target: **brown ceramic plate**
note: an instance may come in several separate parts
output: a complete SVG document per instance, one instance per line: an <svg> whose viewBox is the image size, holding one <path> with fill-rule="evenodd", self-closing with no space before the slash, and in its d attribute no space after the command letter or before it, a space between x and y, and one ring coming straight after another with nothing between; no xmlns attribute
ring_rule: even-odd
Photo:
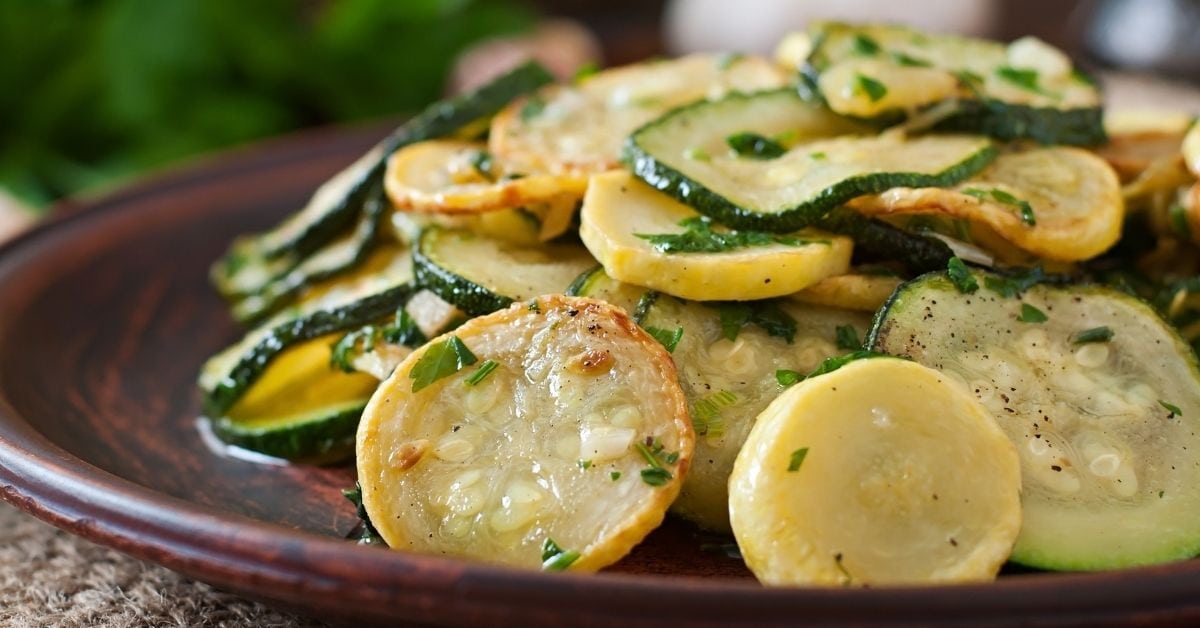
<svg viewBox="0 0 1200 628"><path fill-rule="evenodd" d="M220 455L206 446L197 427L199 399L194 380L201 362L239 333L206 280L207 268L235 234L264 228L300 204L314 185L365 149L383 128L315 132L281 140L138 184L69 213L0 248L0 497L63 529L229 590L317 616L355 622L548 626L618 623L629 626L828 623L910 624L1183 622L1200 618L1200 561L1106 574L1015 574L992 585L858 590L759 588L738 561L720 553L720 542L680 523L667 523L620 565L600 575L540 574L357 546L343 539L357 521L339 490L353 483L352 467L269 466Z"/></svg>

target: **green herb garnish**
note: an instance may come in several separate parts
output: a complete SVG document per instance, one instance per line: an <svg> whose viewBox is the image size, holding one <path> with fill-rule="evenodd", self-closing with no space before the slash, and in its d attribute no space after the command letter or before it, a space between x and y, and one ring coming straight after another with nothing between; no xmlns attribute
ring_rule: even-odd
<svg viewBox="0 0 1200 628"><path fill-rule="evenodd" d="M1022 303L1020 313L1017 318L1018 321L1026 323L1042 323L1048 320L1046 314L1036 307L1027 303Z"/></svg>
<svg viewBox="0 0 1200 628"><path fill-rule="evenodd" d="M581 470L585 470L589 469L592 465L592 460L579 459L577 461L577 465Z"/></svg>
<svg viewBox="0 0 1200 628"><path fill-rule="evenodd" d="M573 76L573 83L578 84L583 82L598 73L600 70L599 66L594 62L587 62L580 66L575 72Z"/></svg>
<svg viewBox="0 0 1200 628"><path fill-rule="evenodd" d="M1102 326L1085 330L1078 333L1074 336L1072 340L1074 344L1082 344L1100 342L1107 342L1113 338L1114 333L1108 326Z"/></svg>
<svg viewBox="0 0 1200 628"><path fill-rule="evenodd" d="M827 154L822 151L816 151L809 154L809 157L814 160L817 161L825 160L827 158Z"/></svg>
<svg viewBox="0 0 1200 628"><path fill-rule="evenodd" d="M580 552L572 550L564 550L550 538L547 538L543 544L542 553L542 558L543 562L542 569L545 571L563 571L580 558Z"/></svg>
<svg viewBox="0 0 1200 628"><path fill-rule="evenodd" d="M982 87L984 80L982 76L969 70L960 70L955 73L955 75L961 85L974 91L978 91Z"/></svg>
<svg viewBox="0 0 1200 628"><path fill-rule="evenodd" d="M855 34L852 39L853 50L857 54L865 56L873 56L879 53L880 47L878 43L873 39L865 35L859 34Z"/></svg>
<svg viewBox="0 0 1200 628"><path fill-rule="evenodd" d="M644 330L648 333L667 349L668 352L673 352L681 339L683 335L684 331L682 327L678 327L671 331L652 326L647 326Z"/></svg>
<svg viewBox="0 0 1200 628"><path fill-rule="evenodd" d="M850 325L841 325L836 328L836 347L843 350L855 350L860 349L862 344L854 327Z"/></svg>
<svg viewBox="0 0 1200 628"><path fill-rule="evenodd" d="M381 327L370 325L346 334L333 347L331 353L331 365L347 373L356 371L353 365L354 359L361 355L372 352L381 339L388 343L416 347L425 343L426 339L410 315L402 308L396 311L395 320L391 324Z"/></svg>
<svg viewBox="0 0 1200 628"><path fill-rule="evenodd" d="M522 107L519 114L520 119L524 122L529 122L540 115L544 111L546 104L544 100L537 96L531 96Z"/></svg>
<svg viewBox="0 0 1200 628"><path fill-rule="evenodd" d="M1012 206L1018 209L1020 217L1023 223L1029 226L1036 226L1036 217L1033 208L1027 201L1020 199L1005 191L1000 189L985 190L977 188L967 188L962 190L962 193L976 198L982 201L986 201L990 198L1001 203Z"/></svg>
<svg viewBox="0 0 1200 628"><path fill-rule="evenodd" d="M987 288L1007 298L1011 298L1025 291L1044 280L1045 276L1040 266L1029 269L1011 273L1006 276L985 276L984 283Z"/></svg>
<svg viewBox="0 0 1200 628"><path fill-rule="evenodd" d="M894 51L889 54L893 60L897 65L909 67L931 67L931 63L911 56L905 53L898 51Z"/></svg>
<svg viewBox="0 0 1200 628"><path fill-rule="evenodd" d="M763 160L775 159L786 153L786 148L774 140L752 132L742 132L727 136L726 142L739 156L744 157Z"/></svg>
<svg viewBox="0 0 1200 628"><path fill-rule="evenodd" d="M361 484L356 482L354 488L342 490L342 494L355 506L356 514L360 520L361 526L357 540L359 544L387 546L385 542L374 527L362 502Z"/></svg>
<svg viewBox="0 0 1200 628"><path fill-rule="evenodd" d="M699 148L689 148L684 151L684 158L695 161L707 162L711 160L711 157L707 151Z"/></svg>
<svg viewBox="0 0 1200 628"><path fill-rule="evenodd" d="M854 87L855 92L865 94L872 103L877 102L886 96L888 92L887 87L879 81L870 77L856 73Z"/></svg>
<svg viewBox="0 0 1200 628"><path fill-rule="evenodd" d="M1046 90L1039 85L1039 73L1035 70L1014 68L1010 66L1002 66L996 69L995 73L997 77L1019 87L1028 91L1047 96L1054 97L1058 97L1054 94Z"/></svg>
<svg viewBox="0 0 1200 628"><path fill-rule="evenodd" d="M718 302L705 304L718 310L723 337L731 341L735 340L744 326L748 324L757 325L771 336L783 338L789 343L793 342L797 327L797 321L780 307L777 299L752 302Z"/></svg>
<svg viewBox="0 0 1200 628"><path fill-rule="evenodd" d="M792 452L787 470L789 472L796 472L800 468L808 453L809 448L803 447Z"/></svg>
<svg viewBox="0 0 1200 628"><path fill-rule="evenodd" d="M978 282L960 258L955 256L950 258L947 265L947 275L959 292L966 294L974 293L978 288Z"/></svg>
<svg viewBox="0 0 1200 628"><path fill-rule="evenodd" d="M642 480L647 484L654 486L662 486L669 482L674 477L671 473L665 469L660 467L653 467L642 469L640 473Z"/></svg>
<svg viewBox="0 0 1200 628"><path fill-rule="evenodd" d="M781 387L788 387L795 384L804 379L804 375L797 371L786 369L778 369L775 374L777 382Z"/></svg>
<svg viewBox="0 0 1200 628"><path fill-rule="evenodd" d="M413 382L411 391L415 393L441 379L457 372L466 366L473 364L479 360L457 336L451 336L446 340L429 345L423 354L412 368L408 376Z"/></svg>
<svg viewBox="0 0 1200 628"><path fill-rule="evenodd" d="M1159 400L1158 403L1164 408L1168 410L1169 414L1168 418L1173 418L1177 416L1182 416L1183 414L1180 408L1175 405L1163 400Z"/></svg>
<svg viewBox="0 0 1200 628"><path fill-rule="evenodd" d="M464 381L467 386L474 386L480 383L500 365L490 358L482 363L474 373Z"/></svg>
<svg viewBox="0 0 1200 628"><path fill-rule="evenodd" d="M734 405L738 399L735 394L727 390L721 390L705 396L695 401L692 408L692 420L694 429L697 435L704 435L719 439L724 433L725 429L725 423L721 413L723 408Z"/></svg>
<svg viewBox="0 0 1200 628"><path fill-rule="evenodd" d="M789 246L802 246L812 244L828 244L829 240L818 240L753 231L740 231L736 230L714 231L711 219L704 216L695 216L679 221L679 225L685 227L685 232L669 234L633 234L637 237L650 242L654 249L663 253L692 253L699 252L716 253L745 248L778 244Z"/></svg>

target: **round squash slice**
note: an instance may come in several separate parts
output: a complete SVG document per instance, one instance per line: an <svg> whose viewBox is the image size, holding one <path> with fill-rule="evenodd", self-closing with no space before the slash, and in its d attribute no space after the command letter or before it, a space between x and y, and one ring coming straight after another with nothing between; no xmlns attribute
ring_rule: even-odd
<svg viewBox="0 0 1200 628"><path fill-rule="evenodd" d="M730 514L733 531L749 568L767 585L877 585L991 580L1008 557L1021 525L1020 472L1017 452L983 406L966 389L932 369L896 358L856 360L833 372L801 382L780 396L760 415L734 465L730 483Z"/></svg>
<svg viewBox="0 0 1200 628"><path fill-rule="evenodd" d="M685 401L669 354L616 306L586 298L548 295L469 321L449 335L441 336L410 355L379 388L366 409L357 437L358 472L365 509L384 540L394 549L467 558L520 567L593 571L617 561L657 525L678 493L691 458L694 438Z"/></svg>

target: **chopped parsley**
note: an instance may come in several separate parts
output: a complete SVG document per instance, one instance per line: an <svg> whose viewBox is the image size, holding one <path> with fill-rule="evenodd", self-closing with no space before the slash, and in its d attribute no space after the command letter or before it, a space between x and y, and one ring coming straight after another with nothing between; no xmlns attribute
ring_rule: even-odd
<svg viewBox="0 0 1200 628"><path fill-rule="evenodd" d="M470 163L473 169L481 176L490 181L495 179L492 172L494 161L490 153L486 151L474 151L470 158Z"/></svg>
<svg viewBox="0 0 1200 628"><path fill-rule="evenodd" d="M677 223L686 229L682 233L660 234L633 234L638 238L648 241L656 251L669 254L680 253L716 253L752 247L779 244L796 247L812 244L829 244L829 240L816 240L792 236L753 231L725 230L720 231L714 230L712 220L705 216L692 216Z"/></svg>
<svg viewBox="0 0 1200 628"><path fill-rule="evenodd" d="M888 92L887 88L884 84L877 80L862 74L855 74L854 91L866 95L872 103L877 102L886 96Z"/></svg>
<svg viewBox="0 0 1200 628"><path fill-rule="evenodd" d="M789 464L787 468L787 472L794 472L798 471L807 456L809 449L807 446L796 450L791 453Z"/></svg>
<svg viewBox="0 0 1200 628"><path fill-rule="evenodd" d="M862 34L854 34L852 41L852 45L855 53L865 56L874 56L880 52L880 46L874 39Z"/></svg>
<svg viewBox="0 0 1200 628"><path fill-rule="evenodd" d="M1010 193L1000 189L995 189L987 190L976 188L966 188L961 191L965 194L974 197L982 201L987 201L989 197L998 202L1017 208L1022 222L1028 226L1036 226L1036 217L1032 206L1026 201L1018 198Z"/></svg>
<svg viewBox="0 0 1200 628"><path fill-rule="evenodd" d="M913 57L903 52L898 51L894 51L889 54L893 60L897 65L909 67L931 67L931 63L924 60Z"/></svg>
<svg viewBox="0 0 1200 628"><path fill-rule="evenodd" d="M695 401L692 408L692 422L696 434L709 436L715 438L721 437L725 431L725 421L721 414L722 409L733 405L738 401L738 397L733 393L727 390L721 390L705 396Z"/></svg>
<svg viewBox="0 0 1200 628"><path fill-rule="evenodd" d="M1040 266L1036 266L1032 268L1015 272L1011 272L1005 276L985 276L984 283L987 288L1007 298L1011 298L1027 290L1045 279L1045 275Z"/></svg>
<svg viewBox="0 0 1200 628"><path fill-rule="evenodd" d="M976 73L969 70L961 70L955 73L955 75L961 85L966 88L977 92L982 86L984 82L983 77Z"/></svg>
<svg viewBox="0 0 1200 628"><path fill-rule="evenodd" d="M1085 330L1078 333L1073 337L1072 342L1075 344L1083 344L1099 342L1107 342L1113 338L1114 333L1108 326L1102 326Z"/></svg>
<svg viewBox="0 0 1200 628"><path fill-rule="evenodd" d="M1031 92L1052 97L1057 97L1057 96L1039 85L1039 75L1036 70L1015 68L1010 66L1002 66L996 69L995 73L997 77L1011 84Z"/></svg>
<svg viewBox="0 0 1200 628"><path fill-rule="evenodd" d="M660 467L649 467L651 468L642 469L640 473L642 479L645 483L655 487L662 486L669 482L673 477L671 473L665 469Z"/></svg>
<svg viewBox="0 0 1200 628"><path fill-rule="evenodd" d="M740 132L726 137L726 143L740 156L755 159L766 160L778 158L786 152L786 148L776 141L753 132Z"/></svg>
<svg viewBox="0 0 1200 628"><path fill-rule="evenodd" d="M1158 403L1169 412L1168 418L1174 418L1177 416L1182 416L1183 414L1180 408L1177 406L1164 400L1158 400Z"/></svg>
<svg viewBox="0 0 1200 628"><path fill-rule="evenodd" d="M361 530L360 528L357 540L358 544L375 545L382 545L386 546L386 544L373 525L365 508L362 502L362 497L361 484L356 482L354 488L342 490L342 494L355 506L357 516L360 520Z"/></svg>
<svg viewBox="0 0 1200 628"><path fill-rule="evenodd" d="M495 360L489 359L481 364L475 372L464 381L467 386L474 386L480 383L500 365Z"/></svg>
<svg viewBox="0 0 1200 628"><path fill-rule="evenodd" d="M600 70L599 66L594 62L587 62L580 66L575 72L573 76L573 82L577 84L581 83L598 73Z"/></svg>
<svg viewBox="0 0 1200 628"><path fill-rule="evenodd" d="M546 104L544 100L537 96L531 96L522 107L519 114L520 119L524 122L529 122L540 115L544 111Z"/></svg>
<svg viewBox="0 0 1200 628"><path fill-rule="evenodd" d="M778 299L752 302L726 302L706 303L718 310L723 337L731 341L735 340L744 326L748 324L754 324L773 336L785 339L789 344L793 342L797 327L797 321L779 306Z"/></svg>
<svg viewBox="0 0 1200 628"><path fill-rule="evenodd" d="M978 290L978 282L960 258L954 256L949 259L947 266L947 275L958 291L965 294L973 293Z"/></svg>
<svg viewBox="0 0 1200 628"><path fill-rule="evenodd" d="M1027 303L1022 303L1020 313L1017 318L1018 321L1026 323L1045 323L1048 319L1047 315L1036 307Z"/></svg>
<svg viewBox="0 0 1200 628"><path fill-rule="evenodd" d="M804 379L804 375L797 371L786 369L780 369L775 372L776 379L778 384L783 387L789 387Z"/></svg>
<svg viewBox="0 0 1200 628"><path fill-rule="evenodd" d="M369 325L347 334L334 344L331 353L331 366L338 368L347 373L356 371L353 365L354 359L363 354L372 352L379 341L382 340L388 343L415 347L425 343L426 339L408 313L402 308L397 311L394 321L390 324L382 327Z"/></svg>
<svg viewBox="0 0 1200 628"><path fill-rule="evenodd" d="M615 482L621 478L622 474L620 471L613 471L611 472L610 473L610 479Z"/></svg>
<svg viewBox="0 0 1200 628"><path fill-rule="evenodd" d="M656 438L653 442L653 449L644 442L635 442L635 448L644 460L648 463L649 467L641 470L640 475L643 481L652 486L663 486L674 477L664 466L658 455L664 449L661 443ZM678 453L668 456L668 463L672 464L678 460ZM651 442L648 437L647 442Z"/></svg>
<svg viewBox="0 0 1200 628"><path fill-rule="evenodd" d="M579 459L577 462L577 466L582 470L588 470L592 465L592 460Z"/></svg>
<svg viewBox="0 0 1200 628"><path fill-rule="evenodd" d="M550 538L548 537L543 544L542 553L542 559L543 563L542 568L545 571L563 571L580 558L580 552L573 550L565 550Z"/></svg>
<svg viewBox="0 0 1200 628"><path fill-rule="evenodd" d="M893 356L868 350L858 350L839 356L832 356L825 359L812 371L806 375L794 370L780 369L775 372L776 379L780 386L788 387L804 380L833 372L849 363L863 359L890 357L901 359L906 359L899 356Z"/></svg>
<svg viewBox="0 0 1200 628"><path fill-rule="evenodd" d="M809 154L809 156L812 160L819 161L827 159L827 154L822 151L816 151Z"/></svg>
<svg viewBox="0 0 1200 628"><path fill-rule="evenodd" d="M854 351L861 348L861 342L859 339L858 334L854 327L850 325L841 325L836 328L836 345L838 349Z"/></svg>
<svg viewBox="0 0 1200 628"><path fill-rule="evenodd" d="M446 340L429 345L410 371L409 376L412 381L412 392L417 392L439 380L457 372L466 366L476 363L478 359L457 336L451 336Z"/></svg>
<svg viewBox="0 0 1200 628"><path fill-rule="evenodd" d="M684 331L682 327L678 327L671 331L652 326L647 326L644 330L648 333L667 349L668 352L673 352L681 339L683 335Z"/></svg>

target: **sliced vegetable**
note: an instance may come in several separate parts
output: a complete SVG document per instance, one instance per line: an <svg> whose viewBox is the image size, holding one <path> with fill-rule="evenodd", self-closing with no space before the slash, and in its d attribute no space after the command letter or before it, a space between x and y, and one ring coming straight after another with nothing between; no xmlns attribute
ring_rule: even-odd
<svg viewBox="0 0 1200 628"><path fill-rule="evenodd" d="M947 261L956 254L946 241L934 235L903 229L880 220L866 217L854 211L841 207L831 211L816 223L819 228L849 236L854 240L856 250L870 254L874 259L900 263L915 273L945 268Z"/></svg>
<svg viewBox="0 0 1200 628"><path fill-rule="evenodd" d="M1104 120L1108 142L1095 148L1095 152L1113 166L1123 183L1133 180L1152 164L1165 158L1178 156L1184 136L1195 117L1187 114L1145 110L1110 110L1105 112Z"/></svg>
<svg viewBox="0 0 1200 628"><path fill-rule="evenodd" d="M604 301L617 306L634 316L640 302L647 292L645 288L617 281L606 274L602 266L598 266L583 273L572 282L564 293L570 296L576 296L587 297Z"/></svg>
<svg viewBox="0 0 1200 628"><path fill-rule="evenodd" d="M814 230L783 235L743 231L730 231L715 226L690 208L642 183L623 170L593 176L582 208L580 234L585 245L598 258L611 278L695 300L751 300L791 294L829 276L845 273L849 266L852 244L850 239Z"/></svg>
<svg viewBox="0 0 1200 628"><path fill-rule="evenodd" d="M411 145L395 152L387 161L387 168L384 178L388 196L397 208L408 211L439 213L480 213L546 203L565 198L572 203L581 198L587 185L587 176L510 172L501 160L489 158L485 167L480 166L479 158L486 155L486 146L481 143L457 140L434 140Z"/></svg>
<svg viewBox="0 0 1200 628"><path fill-rule="evenodd" d="M632 131L674 107L702 98L717 96L728 91L743 91L782 86L786 81L784 74L772 64L758 57L742 56L729 63L720 55L694 55L671 60L655 60L600 72L580 84L548 86L526 99L515 102L495 118L489 137L490 151L520 173L597 173L617 167L621 145Z"/></svg>
<svg viewBox="0 0 1200 628"><path fill-rule="evenodd" d="M933 369L895 358L854 361L831 373L808 379L785 391L761 413L732 470L729 508L733 531L748 566L764 584L865 586L991 580L1005 561L1021 527L1021 466L1016 451L987 411L963 386Z"/></svg>
<svg viewBox="0 0 1200 628"><path fill-rule="evenodd" d="M836 346L837 328L846 325L861 335L869 326L869 315L784 301L733 303L704 303L685 301L662 295L647 308L638 322L645 327L682 331L672 353L680 383L687 398L696 435L696 448L693 462L681 494L672 507L672 512L705 528L729 533L728 480L734 461L759 413L781 392L775 373L782 368L808 373L839 351Z"/></svg>
<svg viewBox="0 0 1200 628"><path fill-rule="evenodd" d="M1191 129L1185 137L1182 146L1182 153L1187 164L1190 170L1196 177L1200 177L1200 123L1193 122Z"/></svg>
<svg viewBox="0 0 1200 628"><path fill-rule="evenodd" d="M842 203L856 197L902 186L950 186L978 172L996 155L991 141L983 137L950 135L909 138L896 132L879 135L847 135L861 128L815 104L806 103L792 90L776 90L751 94L734 93L719 100L698 102L671 112L635 131L626 146L624 161L640 179L719 222L734 228L779 232L792 231L811 224ZM729 135L748 132L770 137L785 132L793 136L786 153L773 159L750 159L723 148ZM688 151L702 150L710 157L698 160Z"/></svg>
<svg viewBox="0 0 1200 628"><path fill-rule="evenodd" d="M583 271L597 263L584 248L573 245L543 245L536 247L523 247L462 231L430 228L423 233L414 254L415 272L419 284L470 315L479 315L501 309L516 301L523 301L542 294L560 293Z"/></svg>
<svg viewBox="0 0 1200 628"><path fill-rule="evenodd" d="M1090 152L1068 147L1044 147L1003 154L979 174L953 188L897 188L878 195L856 199L849 204L853 209L868 215L927 213L965 219L984 224L1021 249L1050 260L1071 261L1090 259L1108 249L1119 239L1124 213L1119 184L1111 167Z"/></svg>
<svg viewBox="0 0 1200 628"><path fill-rule="evenodd" d="M794 300L807 303L867 312L873 312L879 309L902 281L900 277L893 274L873 274L857 272L853 268L846 274L828 277L790 296Z"/></svg>
<svg viewBox="0 0 1200 628"><path fill-rule="evenodd" d="M952 103L952 111L935 126L939 129L982 133L1006 140L1028 138L1047 144L1098 144L1105 140L1100 94L1095 84L1078 70L1063 52L1031 36L1007 44L950 35L926 34L901 26L878 24L854 25L836 22L814 22L807 31L808 41L797 40L788 45L800 52L807 42L809 51L801 69L807 83L834 112L861 118L888 120L911 115L942 103ZM862 88L865 79L876 85L872 90ZM869 40L873 47L860 44Z"/></svg>
<svg viewBox="0 0 1200 628"><path fill-rule="evenodd" d="M693 440L686 404L669 355L620 309L597 300L550 295L472 320L415 352L402 363L371 400L358 433L357 461L364 506L381 535L393 549L462 557L519 567L595 571L618 560L660 523L682 483L691 459ZM414 392L414 371L438 347L453 340L483 363L490 361L497 365L486 377L468 386L479 371L471 366L448 373Z"/></svg>
<svg viewBox="0 0 1200 628"><path fill-rule="evenodd" d="M976 273L984 288L973 294L962 294L942 275L930 274L902 286L877 318L868 348L911 358L965 384L991 413L1022 456L1024 523L1011 560L1046 569L1091 570L1150 564L1195 556L1200 550L1200 475L1200 373L1191 349L1144 301L1101 287L1034 285L1012 298L995 291L994 276ZM1026 303L1045 313L1048 320L1034 326L1017 319ZM1158 400L1179 404L1182 413L1169 413ZM1105 341L1075 343L1080 338Z"/></svg>

